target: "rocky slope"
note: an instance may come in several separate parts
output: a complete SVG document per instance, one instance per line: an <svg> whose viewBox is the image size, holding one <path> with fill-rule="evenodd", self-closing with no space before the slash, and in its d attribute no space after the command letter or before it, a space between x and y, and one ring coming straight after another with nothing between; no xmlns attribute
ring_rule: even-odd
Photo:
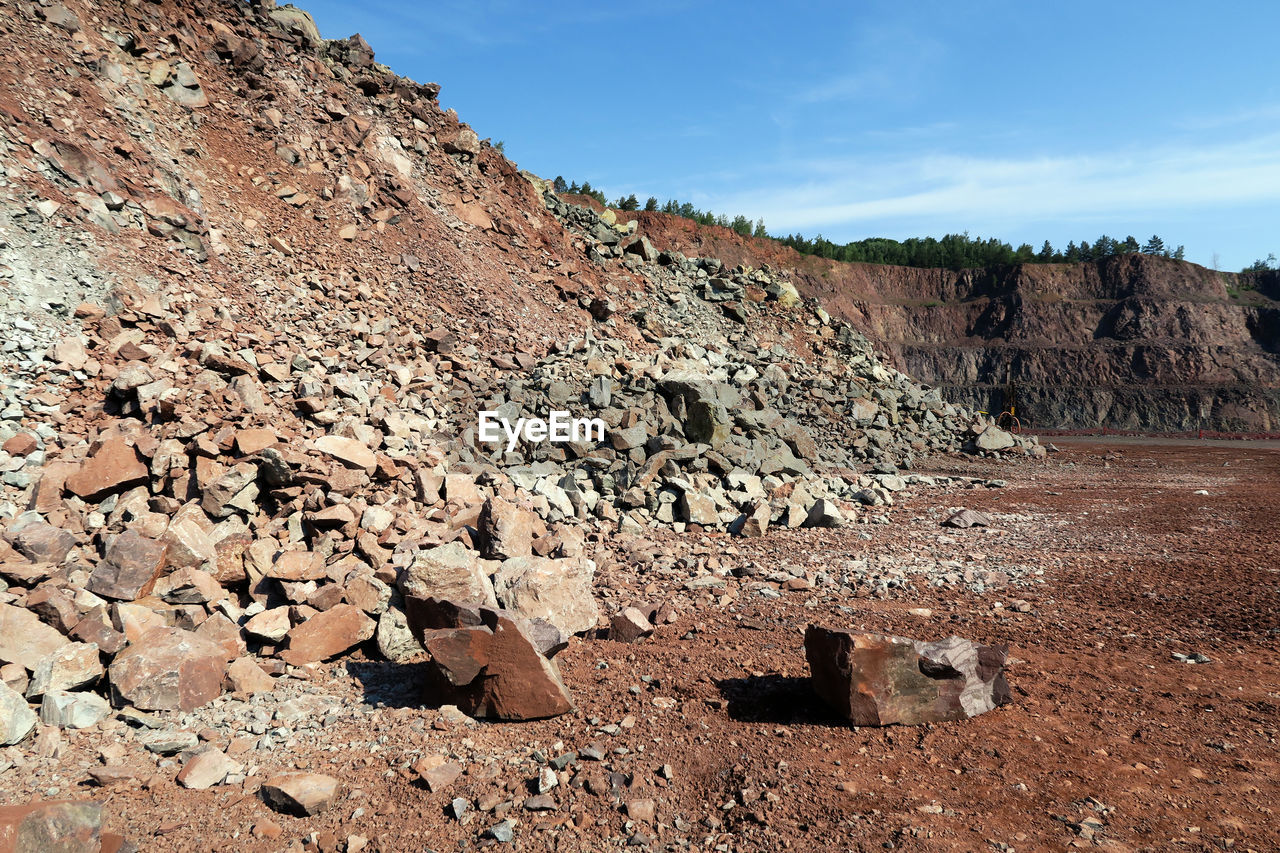
<svg viewBox="0 0 1280 853"><path fill-rule="evenodd" d="M789 272L803 295L818 297L833 314L845 318L894 356L897 365L915 377L943 388L948 397L984 410L1000 412L1008 383L1015 382L1019 410L1029 424L1042 428L1098 428L1176 431L1200 429L1245 432L1275 432L1280 425L1280 277L1275 272L1259 276L1218 273L1193 264L1134 254L1085 264L1027 265L991 270L929 270L831 262L800 255L772 242L740 238L725 229L699 227L661 214L640 213L640 222L654 239L678 249L719 255L732 263L769 263Z"/></svg>
<svg viewBox="0 0 1280 853"><path fill-rule="evenodd" d="M438 105L439 87L394 76L359 37L325 43L302 11L263 3L3 3L0 30L25 69L0 78L0 318L7 330L0 359L0 727L13 791L29 790L67 750L106 738L99 765L69 771L79 783L235 787L277 810L311 814L334 804L341 785L325 774L298 774L260 719L262 697L289 695L333 659L420 660L399 672L432 701L481 717L527 720L572 712L572 692L553 659L574 637L639 637L714 603L729 571L708 551L692 560L650 538L668 532L756 538L779 528L840 529L863 542L910 493L983 486L981 479L918 476L911 468L931 452L1044 458L1036 440L1011 435L887 365L863 335L799 293L785 274L657 249L640 228L558 199ZM607 436L563 442L488 442L477 430L480 411L541 418L558 408L601 419ZM904 577L864 563L844 571L743 569L761 596L821 586L889 597ZM933 585L971 588L1037 582L1031 569L976 570L931 559L919 570ZM0 815L15 832L97 832L91 811L40 808ZM434 791L443 767L428 762L413 771ZM196 728L191 711L233 707ZM666 583L636 588L637 573L651 570Z"/></svg>

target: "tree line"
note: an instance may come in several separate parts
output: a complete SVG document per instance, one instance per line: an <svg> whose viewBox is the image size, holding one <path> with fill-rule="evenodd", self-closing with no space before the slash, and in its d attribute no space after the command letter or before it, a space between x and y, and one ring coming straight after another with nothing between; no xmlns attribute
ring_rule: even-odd
<svg viewBox="0 0 1280 853"><path fill-rule="evenodd" d="M1134 253L1184 260L1186 251L1181 244L1170 250L1159 235L1154 235L1143 244L1131 235L1121 240L1104 234L1092 241L1071 242L1061 251L1045 240L1038 251L1030 244L1024 243L1017 247L996 238L969 237L968 233L946 235L940 239L931 237L896 240L888 238L870 238L839 244L826 239L820 234L811 239L799 234L776 237L768 234L763 219L751 220L743 214L733 217L699 209L689 202L669 200L660 205L657 198L650 196L642 209L683 217L702 225L715 225L728 228L743 236L773 239L803 254L834 260L915 267L960 269L1026 263L1070 263L1098 260L1119 255ZM567 182L558 175L553 185L557 193L576 193L593 197L602 204L609 205L604 193L588 183ZM611 206L624 212L641 209L637 195L617 198ZM1266 262L1258 261L1255 269Z"/></svg>

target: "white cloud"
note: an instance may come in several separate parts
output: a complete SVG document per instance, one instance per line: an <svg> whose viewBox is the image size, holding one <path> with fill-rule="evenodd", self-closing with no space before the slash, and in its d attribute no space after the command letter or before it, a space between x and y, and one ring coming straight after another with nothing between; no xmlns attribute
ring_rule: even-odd
<svg viewBox="0 0 1280 853"><path fill-rule="evenodd" d="M711 194L712 210L751 211L764 216L772 230L834 233L839 226L901 224L920 233L932 233L930 223L953 221L967 223L965 227L988 229L1002 224L1082 218L1100 222L1126 215L1186 211L1280 200L1280 134L1275 133L1236 142L1211 145L1179 145L1078 155L1023 158L925 154L904 158L871 158L819 159L783 164L768 185L740 193Z"/></svg>

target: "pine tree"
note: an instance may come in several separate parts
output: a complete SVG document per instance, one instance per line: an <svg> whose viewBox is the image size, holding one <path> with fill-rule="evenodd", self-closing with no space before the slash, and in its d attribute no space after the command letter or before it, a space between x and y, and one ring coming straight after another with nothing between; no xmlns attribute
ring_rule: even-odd
<svg viewBox="0 0 1280 853"><path fill-rule="evenodd" d="M1142 253L1149 255L1160 255L1164 250L1164 244L1161 238L1157 235L1153 235L1142 248Z"/></svg>
<svg viewBox="0 0 1280 853"><path fill-rule="evenodd" d="M1043 244L1037 256L1038 261L1042 263L1047 263L1052 262L1055 256L1055 252L1049 240L1046 239Z"/></svg>
<svg viewBox="0 0 1280 853"><path fill-rule="evenodd" d="M568 189L568 193L573 194L578 194L582 191L576 181L572 182Z"/></svg>
<svg viewBox="0 0 1280 853"><path fill-rule="evenodd" d="M761 238L768 238L769 236L766 230L763 218L759 218L755 224L753 234L754 237Z"/></svg>
<svg viewBox="0 0 1280 853"><path fill-rule="evenodd" d="M554 192L558 194L566 193L568 191L568 187L563 176L558 175L555 179L553 185Z"/></svg>
<svg viewBox="0 0 1280 853"><path fill-rule="evenodd" d="M658 211L658 198L650 196L646 201L644 208L645 211L650 212Z"/></svg>
<svg viewBox="0 0 1280 853"><path fill-rule="evenodd" d="M1138 241L1132 235L1128 235L1123 243L1122 252L1125 253L1135 253L1139 251L1140 247Z"/></svg>

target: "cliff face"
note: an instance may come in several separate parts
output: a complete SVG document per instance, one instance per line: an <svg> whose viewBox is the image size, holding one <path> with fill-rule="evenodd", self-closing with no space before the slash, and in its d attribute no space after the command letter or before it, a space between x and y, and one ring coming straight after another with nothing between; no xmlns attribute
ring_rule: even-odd
<svg viewBox="0 0 1280 853"><path fill-rule="evenodd" d="M776 244L741 238L723 229L699 229L688 223L669 221L663 235L676 248L713 252L730 262L753 264L768 263L791 270L802 295L819 298L831 313L852 321L917 379L942 387L947 399L995 412L1003 409L1008 382L1015 384L1019 414L1034 427L1246 431L1280 430L1280 277L1224 275L1190 263L1133 254L1084 264L1023 265L989 270L940 270L839 263L799 255ZM641 214L646 232L659 231L658 214Z"/></svg>

